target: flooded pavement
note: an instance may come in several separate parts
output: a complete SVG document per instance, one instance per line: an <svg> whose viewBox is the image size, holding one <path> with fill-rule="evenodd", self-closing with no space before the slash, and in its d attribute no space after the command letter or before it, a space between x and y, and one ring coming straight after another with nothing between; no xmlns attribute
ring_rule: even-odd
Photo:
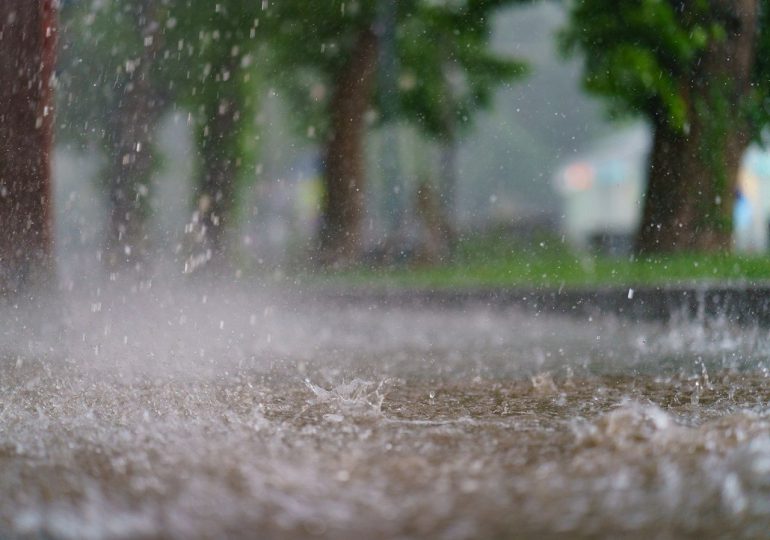
<svg viewBox="0 0 770 540"><path fill-rule="evenodd" d="M19 538L507 538L511 537L766 538L770 525L770 332L733 325L727 320L640 324L610 317L572 318L469 305L461 309L385 308L337 304L272 293L228 289L200 292L73 295L43 310L7 309L0 338L0 537Z"/></svg>

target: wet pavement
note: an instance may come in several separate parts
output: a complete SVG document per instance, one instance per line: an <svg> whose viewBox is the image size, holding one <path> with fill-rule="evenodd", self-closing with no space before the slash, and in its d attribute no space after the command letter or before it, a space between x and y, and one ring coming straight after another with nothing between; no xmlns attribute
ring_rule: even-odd
<svg viewBox="0 0 770 540"><path fill-rule="evenodd" d="M162 291L155 288L126 294L70 294L53 307L6 309L0 339L0 531L8 538L363 538L627 537L634 538L766 538L770 525L770 387L767 383L770 333L725 319L642 322L611 316L570 317L469 303L454 308L423 306L379 308L270 292L226 288Z"/></svg>

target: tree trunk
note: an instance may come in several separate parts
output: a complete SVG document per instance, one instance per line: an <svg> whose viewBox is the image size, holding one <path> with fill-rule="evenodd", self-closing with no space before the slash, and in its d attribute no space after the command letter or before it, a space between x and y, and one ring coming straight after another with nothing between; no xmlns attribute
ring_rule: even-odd
<svg viewBox="0 0 770 540"><path fill-rule="evenodd" d="M214 78L216 85L203 90L199 97L200 123L197 130L196 144L199 155L197 188L195 194L196 209L193 214L193 223L187 228L189 255L185 263L185 273L200 272L221 274L229 270L231 261L230 237L236 222L238 180L242 169L241 156L245 125L254 118L244 116L249 98L243 95L242 81L240 73L241 56L231 54L231 48L222 46L220 50L221 54L215 61L217 72Z"/></svg>
<svg viewBox="0 0 770 540"><path fill-rule="evenodd" d="M222 262L227 252L227 233L232 225L237 175L237 158L234 151L237 141L233 139L235 130L233 115L237 113L234 102L230 100L222 100L217 111L206 125L207 134L200 145L202 157L202 170L199 206L202 226L205 230L206 243L216 261Z"/></svg>
<svg viewBox="0 0 770 540"><path fill-rule="evenodd" d="M670 128L663 114L654 119L653 144L649 160L648 183L641 224L636 243L637 253L692 251L727 251L732 246L732 215L741 159L750 141L749 127L741 113L742 102L750 91L751 74L754 62L758 7L757 0L720 0L714 7L726 21L726 39L714 41L704 53L693 76L683 83L688 106L688 127L682 132Z"/></svg>
<svg viewBox="0 0 770 540"><path fill-rule="evenodd" d="M364 153L365 115L369 107L376 72L377 56L377 38L371 29L364 29L360 35L353 55L338 76L330 103L330 131L326 144L323 166L323 177L325 193L320 234L321 263L326 264L348 264L360 258L362 246L360 227L364 209L365 163Z"/></svg>
<svg viewBox="0 0 770 540"><path fill-rule="evenodd" d="M417 262L430 265L434 264L445 263L450 254L451 240L449 233L450 228L446 215L444 205L439 194L433 186L430 178L426 178L421 184L417 191L416 202L415 206L422 225L420 243L417 253Z"/></svg>
<svg viewBox="0 0 770 540"><path fill-rule="evenodd" d="M109 224L105 246L107 268L112 271L129 270L141 272L146 261L148 245L146 225L152 174L155 167L153 148L155 131L162 106L160 93L154 88L152 77L153 65L160 48L155 4L153 0L133 1L134 17L147 43L134 70L124 74L120 84L118 102L108 125L109 178L107 182L109 213Z"/></svg>
<svg viewBox="0 0 770 540"><path fill-rule="evenodd" d="M459 182L458 173L458 154L459 146L454 131L451 131L446 139L440 141L439 169L441 177L441 211L443 215L443 227L442 234L447 247L445 256L451 255L456 241L457 197L457 190Z"/></svg>
<svg viewBox="0 0 770 540"><path fill-rule="evenodd" d="M50 161L53 135L53 98L52 79L55 60L56 30L55 0L1 0L0 5L0 295L17 292L50 282L53 275L51 185Z"/></svg>
<svg viewBox="0 0 770 540"><path fill-rule="evenodd" d="M456 114L456 106L455 89L453 84L454 74L458 68L454 63L449 43L444 42L444 48L445 62L442 70L443 88L443 97L441 104L444 135L440 139L439 171L441 183L441 206L445 223L443 233L447 248L446 256L450 255L454 248L456 236L457 200L457 192L459 181L458 172L458 155L459 151L458 128Z"/></svg>
<svg viewBox="0 0 770 540"><path fill-rule="evenodd" d="M640 232L637 238L637 252L644 253L688 251L723 251L731 248L732 238L731 222L741 158L747 146L747 138L734 130L724 134L725 141L720 172L703 156L704 146L699 128L694 125L688 136L678 133L665 126L655 126L650 160L649 178Z"/></svg>

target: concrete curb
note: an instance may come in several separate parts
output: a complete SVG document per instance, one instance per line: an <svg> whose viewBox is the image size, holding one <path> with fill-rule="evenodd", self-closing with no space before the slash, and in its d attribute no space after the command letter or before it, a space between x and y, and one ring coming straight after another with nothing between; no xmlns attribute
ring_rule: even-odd
<svg viewBox="0 0 770 540"><path fill-rule="evenodd" d="M702 320L721 318L740 325L770 326L770 285L755 286L725 285L694 285L629 288L609 287L555 290L551 289L496 288L482 288L455 290L433 289L370 289L324 290L319 296L339 302L366 305L374 307L437 307L455 309L473 305L484 305L492 309L515 306L532 312L555 313L578 316L590 316L608 314L639 320L655 320L665 322L675 317Z"/></svg>

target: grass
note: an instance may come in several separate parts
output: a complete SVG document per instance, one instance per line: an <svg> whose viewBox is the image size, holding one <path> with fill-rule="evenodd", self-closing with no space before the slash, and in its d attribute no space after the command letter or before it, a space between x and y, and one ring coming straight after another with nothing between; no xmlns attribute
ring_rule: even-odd
<svg viewBox="0 0 770 540"><path fill-rule="evenodd" d="M323 274L321 280L331 285L432 288L515 287L548 287L553 288L591 286L635 286L669 284L691 284L696 282L757 283L770 281L770 256L754 255L689 253L638 258L593 255L571 251L558 239L548 237L525 244L498 236L477 236L461 239L452 262L432 266L408 265L389 267L365 267Z"/></svg>

